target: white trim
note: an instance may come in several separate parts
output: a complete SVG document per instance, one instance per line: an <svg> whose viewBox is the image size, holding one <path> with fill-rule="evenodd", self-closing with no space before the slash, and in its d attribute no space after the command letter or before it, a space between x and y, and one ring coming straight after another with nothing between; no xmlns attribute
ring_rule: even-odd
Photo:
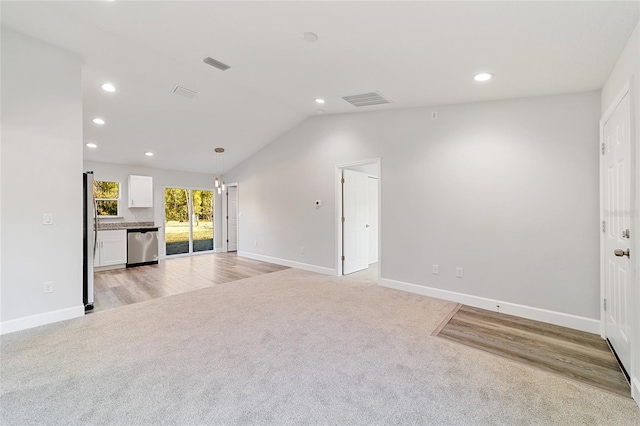
<svg viewBox="0 0 640 426"><path fill-rule="evenodd" d="M397 281L384 278L379 278L379 285L386 287L435 298L447 300L467 305L492 311L497 311L496 306L499 305L499 312L520 317L552 324L592 333L598 333L600 322L596 319L592 319L564 313L553 311L507 302L470 295L414 284Z"/></svg>
<svg viewBox="0 0 640 426"><path fill-rule="evenodd" d="M221 252L228 252L228 245L227 241L228 237L228 221L227 217L228 207L228 198L223 192L222 196L221 211L222 243ZM238 182L232 182L234 183L225 184L227 192L229 187L236 187L237 207L237 217L238 227L237 231L238 249L239 247L240 219L239 210L240 203L239 188Z"/></svg>
<svg viewBox="0 0 640 426"><path fill-rule="evenodd" d="M0 335L36 327L61 321L81 317L85 315L84 306L82 305L72 307L25 317L7 321L0 323Z"/></svg>
<svg viewBox="0 0 640 426"><path fill-rule="evenodd" d="M631 388L631 392L632 396L636 402L640 405L640 380L637 378L633 377L632 379Z"/></svg>
<svg viewBox="0 0 640 426"><path fill-rule="evenodd" d="M335 214L336 222L335 228L336 260L336 266L331 275L342 276L343 272L343 265L341 260L342 254L342 225L341 221L342 211L342 188L341 184L342 170L350 167L371 164L378 164L378 258L378 276L381 276L382 272L382 208L382 172L381 157L371 159L339 164L335 165L335 202L336 210Z"/></svg>
<svg viewBox="0 0 640 426"><path fill-rule="evenodd" d="M335 207L336 205L335 218L336 222L335 228L336 236L335 240L336 248L336 266L333 274L337 276L342 276L343 270L343 264L341 259L343 254L342 249L343 243L341 218L342 206L342 185L341 187L342 170L339 165L335 167Z"/></svg>
<svg viewBox="0 0 640 426"><path fill-rule="evenodd" d="M214 250L215 253L223 253L227 252L226 248L224 247L215 247Z"/></svg>
<svg viewBox="0 0 640 426"><path fill-rule="evenodd" d="M600 227L599 234L600 280L600 295L599 299L600 321L599 334L604 340L606 337L606 314L603 301L606 295L605 276L605 256L604 252L605 238L605 234ZM599 126L599 146L598 144L599 159L599 226L601 226L605 220L604 215L604 156L602 153L602 148L604 141L604 123L605 121L604 116L600 119Z"/></svg>
<svg viewBox="0 0 640 426"><path fill-rule="evenodd" d="M628 92L630 92L630 82L629 80L625 82L620 91L609 106L606 111L602 116L601 121L601 125L607 121L614 113L616 108Z"/></svg>
<svg viewBox="0 0 640 426"><path fill-rule="evenodd" d="M123 264L108 265L96 267L94 267L94 272L100 272L112 270L121 269L126 269L126 263L121 263Z"/></svg>
<svg viewBox="0 0 640 426"><path fill-rule="evenodd" d="M159 256L159 261L172 259L196 256L210 254L214 254L217 250L213 249L215 250L206 250L198 251L190 253L180 253L169 255L166 254L162 256Z"/></svg>
<svg viewBox="0 0 640 426"><path fill-rule="evenodd" d="M241 251L237 251L238 256L261 261L272 263L276 264L323 274L328 275L335 275L335 270L332 268L323 267L289 260L267 256L259 254Z"/></svg>

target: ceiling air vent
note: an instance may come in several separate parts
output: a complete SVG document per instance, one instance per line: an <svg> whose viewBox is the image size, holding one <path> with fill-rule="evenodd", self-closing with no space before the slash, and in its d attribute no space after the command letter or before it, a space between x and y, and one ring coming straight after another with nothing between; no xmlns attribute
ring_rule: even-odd
<svg viewBox="0 0 640 426"><path fill-rule="evenodd" d="M384 98L380 93L376 92L365 93L352 95L343 96L342 99L356 107L360 107L376 105L385 104L390 103L390 101Z"/></svg>
<svg viewBox="0 0 640 426"><path fill-rule="evenodd" d="M196 97L198 93L195 91L177 85L173 90L172 93L178 95L186 97L192 99Z"/></svg>
<svg viewBox="0 0 640 426"><path fill-rule="evenodd" d="M227 65L210 57L205 57L202 61L207 64L219 69L223 71L225 71L231 67Z"/></svg>

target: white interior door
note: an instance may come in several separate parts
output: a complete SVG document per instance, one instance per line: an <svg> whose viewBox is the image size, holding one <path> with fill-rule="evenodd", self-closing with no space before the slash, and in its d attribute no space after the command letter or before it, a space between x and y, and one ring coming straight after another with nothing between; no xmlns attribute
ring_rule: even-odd
<svg viewBox="0 0 640 426"><path fill-rule="evenodd" d="M634 238L630 233L631 192L630 145L630 109L629 94L627 93L603 127L604 159L603 188L605 228L604 248L605 282L605 334L626 370L630 373L630 314L629 309L630 293L630 260L629 256L630 238Z"/></svg>
<svg viewBox="0 0 640 426"><path fill-rule="evenodd" d="M369 212L369 217L368 221L369 227L369 265L378 262L378 178L369 175L368 180L368 188L369 192L368 196Z"/></svg>
<svg viewBox="0 0 640 426"><path fill-rule="evenodd" d="M227 251L237 251L238 247L238 190L237 186L229 186L227 189Z"/></svg>
<svg viewBox="0 0 640 426"><path fill-rule="evenodd" d="M369 207L368 200L369 188L368 175L363 173L344 169L343 174L342 192L343 196L343 274L349 274L367 268L369 264L369 228L368 219Z"/></svg>

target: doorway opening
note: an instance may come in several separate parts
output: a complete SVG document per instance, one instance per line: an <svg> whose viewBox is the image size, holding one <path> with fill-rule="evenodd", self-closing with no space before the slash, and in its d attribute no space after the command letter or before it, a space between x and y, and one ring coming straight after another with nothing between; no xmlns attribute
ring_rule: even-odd
<svg viewBox="0 0 640 426"><path fill-rule="evenodd" d="M337 251L338 256L336 275L347 275L355 273L369 274L374 281L378 282L381 273L380 269L380 239L381 229L379 220L381 207L380 172L380 158L345 164L336 165L336 217Z"/></svg>
<svg viewBox="0 0 640 426"><path fill-rule="evenodd" d="M222 215L224 219L223 228L223 251L228 252L237 252L239 249L238 236L239 238L239 204L238 183L231 183L226 185L226 192L223 194Z"/></svg>

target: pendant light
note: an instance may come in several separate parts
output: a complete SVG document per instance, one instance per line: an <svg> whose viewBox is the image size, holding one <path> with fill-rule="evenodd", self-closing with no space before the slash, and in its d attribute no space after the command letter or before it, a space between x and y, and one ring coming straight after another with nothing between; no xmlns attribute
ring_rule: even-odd
<svg viewBox="0 0 640 426"><path fill-rule="evenodd" d="M216 165L217 173L220 169L220 162L224 168L224 159L223 154L226 149L219 147L215 148L216 156ZM219 178L216 175L214 182L215 188L217 188L218 194L222 194L226 187L224 181L221 182Z"/></svg>

